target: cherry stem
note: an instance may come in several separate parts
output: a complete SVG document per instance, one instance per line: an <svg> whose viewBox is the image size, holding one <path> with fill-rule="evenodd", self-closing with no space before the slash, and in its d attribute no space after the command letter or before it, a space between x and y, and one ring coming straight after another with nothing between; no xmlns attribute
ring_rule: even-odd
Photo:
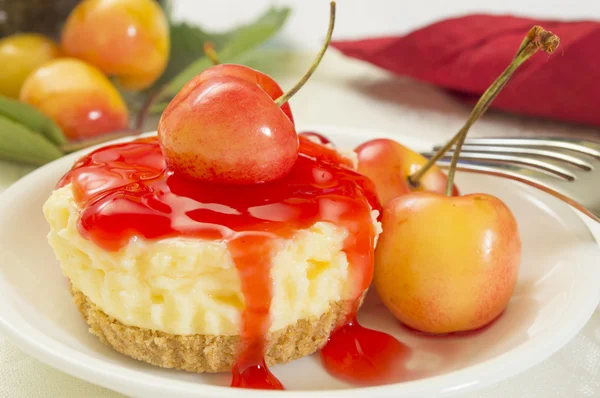
<svg viewBox="0 0 600 398"><path fill-rule="evenodd" d="M448 180L446 190L446 194L450 196L452 193L453 183L456 167L461 149L467 134L470 128L487 110L491 104L507 83L514 72L528 59L540 49L550 54L554 52L560 42L557 36L539 26L534 26L529 32L521 44L515 56L510 64L483 94L473 109L468 119L464 125L453 138L449 141L432 156L425 165L410 176L409 177L409 182L417 187L420 180L425 174L439 160L456 144L456 146L448 174Z"/></svg>
<svg viewBox="0 0 600 398"><path fill-rule="evenodd" d="M335 1L330 1L330 16L329 25L325 41L323 44L321 49L317 55L311 66L304 76L297 82L295 86L278 98L275 102L278 106L282 106L284 104L294 95L298 92L309 79L317 68L323 57L330 43L335 24L336 6Z"/></svg>
<svg viewBox="0 0 600 398"><path fill-rule="evenodd" d="M206 56L210 59L214 66L220 64L220 62L216 52L212 43L208 41L206 41L203 46L203 50Z"/></svg>
<svg viewBox="0 0 600 398"><path fill-rule="evenodd" d="M456 144L449 169L446 188L446 195L451 197L453 189L453 184L457 166L461 150L467 135L470 128L475 122L488 108L505 86L512 75L521 65L540 49L548 53L553 53L560 43L559 38L550 32L546 31L539 26L534 26L528 33L526 37L521 44L513 60L509 65L484 93L476 105L468 119L457 135Z"/></svg>
<svg viewBox="0 0 600 398"><path fill-rule="evenodd" d="M135 128L140 131L142 130L145 121L149 113L151 107L154 103L160 96L161 93L161 89L159 89L147 96L140 109L138 112L135 123Z"/></svg>

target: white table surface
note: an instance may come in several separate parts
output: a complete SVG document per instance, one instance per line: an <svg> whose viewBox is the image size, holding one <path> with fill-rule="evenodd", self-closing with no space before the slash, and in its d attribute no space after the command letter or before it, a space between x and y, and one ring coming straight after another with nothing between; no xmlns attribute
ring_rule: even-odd
<svg viewBox="0 0 600 398"><path fill-rule="evenodd" d="M394 77L373 67L330 52L311 82L291 101L298 125L331 124L405 134L419 134L436 143L442 142L456 132L469 113L468 108L443 92L418 82ZM482 5L483 1L430 1L410 2L387 0L338 0L338 37L353 37L402 32L444 16L477 11L510 12L543 17L600 18L600 5L590 1L574 1L554 7L547 1L505 1L501 4ZM535 398L600 396L600 310L596 312L584 329L566 346L547 360L522 374L488 389L459 396L463 398L499 398L512 397ZM63 397L115 398L121 395L85 382L57 371L22 353L0 334L0 398ZM221 29L250 19L271 1L265 0L233 0L219 1L180 0L176 3L175 16L195 20L210 28ZM327 18L325 0L306 0L280 3L295 3L295 11L281 35L273 42L275 46L301 50L314 48L322 37ZM594 136L600 139L600 132L596 129L490 113L472 129L472 135L509 135L513 134ZM276 62L286 62L286 75L275 76L284 88L294 83L290 76L303 73L309 57L282 55ZM28 168L0 162L0 192L27 172ZM588 222L596 238L600 243L600 226Z"/></svg>

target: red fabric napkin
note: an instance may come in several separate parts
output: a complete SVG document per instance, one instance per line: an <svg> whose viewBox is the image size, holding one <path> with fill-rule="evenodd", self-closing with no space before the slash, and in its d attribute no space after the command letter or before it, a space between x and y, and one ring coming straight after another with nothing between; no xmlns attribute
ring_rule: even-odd
<svg viewBox="0 0 600 398"><path fill-rule="evenodd" d="M539 51L520 67L491 106L496 109L534 116L550 118L600 126L600 22L587 21L567 22L521 18L510 16L471 15L446 20L430 25L404 36L375 38L352 41L336 41L331 44L346 55L369 62L400 75L407 75L459 93L470 98L478 98L509 64L530 28L536 24L556 34L562 40L558 49L552 56Z"/></svg>

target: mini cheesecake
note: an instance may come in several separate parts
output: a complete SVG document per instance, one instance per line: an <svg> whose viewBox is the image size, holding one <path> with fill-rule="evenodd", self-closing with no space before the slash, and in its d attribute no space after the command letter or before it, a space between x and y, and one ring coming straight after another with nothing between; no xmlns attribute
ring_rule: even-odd
<svg viewBox="0 0 600 398"><path fill-rule="evenodd" d="M374 248L380 229L376 196L369 180L356 172L352 161L333 148L300 136L299 157L292 171L282 179L270 183L238 186L208 184L187 178L168 169L156 137L151 137L100 148L79 160L60 182L44 206L44 213L51 229L48 239L70 284L75 303L94 334L103 342L123 354L154 365L196 372L218 372L232 370L236 365L257 363L264 360L268 364L283 363L313 353L324 345L335 326L354 315L372 278Z"/></svg>

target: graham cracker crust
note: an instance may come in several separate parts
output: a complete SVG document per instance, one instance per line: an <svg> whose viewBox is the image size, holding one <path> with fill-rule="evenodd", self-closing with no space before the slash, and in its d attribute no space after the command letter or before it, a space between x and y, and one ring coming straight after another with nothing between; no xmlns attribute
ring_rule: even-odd
<svg viewBox="0 0 600 398"><path fill-rule="evenodd" d="M120 353L135 359L160 367L178 369L197 373L230 371L233 365L235 352L240 340L238 336L202 335L177 335L154 330L125 325L102 311L81 292L71 287L74 302L88 324L90 332L95 335L105 344ZM324 345L337 321L343 319L348 306L342 301L331 303L329 311L321 316L300 320L295 324L268 334L267 338L266 361L268 365L284 363L312 354Z"/></svg>

